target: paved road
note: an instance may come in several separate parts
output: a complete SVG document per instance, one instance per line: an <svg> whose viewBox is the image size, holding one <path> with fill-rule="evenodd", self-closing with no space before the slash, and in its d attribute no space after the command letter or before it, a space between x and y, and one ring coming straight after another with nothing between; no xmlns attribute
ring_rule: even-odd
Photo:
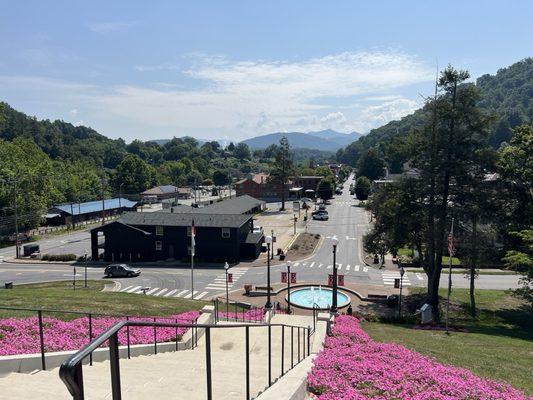
<svg viewBox="0 0 533 400"><path fill-rule="evenodd" d="M336 260L339 274L344 274L346 283L361 283L381 285L391 287L399 275L398 271L385 271L366 266L362 261L361 246L362 235L369 229L368 216L364 209L357 206L357 201L350 196L347 183L343 195L335 197L328 207L329 221L309 221L307 229L311 233L319 233L323 239L317 252L306 260L293 262L292 272L297 272L299 282L321 282L326 286L328 276L332 271L333 260L332 237L336 235L339 241ZM191 298L190 268L153 267L144 267L140 277L118 279L122 291L133 293L141 293L142 288L149 287L148 294L158 296ZM73 267L57 265L22 265L5 262L0 264L0 282L11 281L18 283L73 279ZM50 237L39 242L42 252L71 252L81 255L90 245L89 232L82 231L64 235ZM225 293L225 278L223 270L201 269L196 268L194 273L195 283L195 298L204 299ZM266 285L266 268L242 268L236 267L231 269L234 279L229 290L242 288L245 283ZM480 275L476 282L476 288L493 289L505 289L518 287L518 277L507 275ZM408 272L404 277L404 286L426 286L425 274ZM286 264L271 267L271 282L280 282L280 272L286 270ZM452 275L454 287L468 287L468 281L461 275ZM103 275L103 268L88 268L88 278L93 279L101 279ZM14 253L14 248L0 249L0 256L10 255ZM83 279L85 269L77 267L77 279ZM447 275L443 275L441 282L442 288L447 286Z"/></svg>

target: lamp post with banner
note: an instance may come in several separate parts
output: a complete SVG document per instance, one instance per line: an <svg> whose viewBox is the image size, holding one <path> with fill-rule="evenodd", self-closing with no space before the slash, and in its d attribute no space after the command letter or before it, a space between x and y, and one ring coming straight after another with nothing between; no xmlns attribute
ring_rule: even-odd
<svg viewBox="0 0 533 400"><path fill-rule="evenodd" d="M267 301L265 305L266 310L267 309L271 309L272 308L271 297L271 291L270 270L270 254L272 241L272 237L270 236L266 236L265 241L267 245Z"/></svg>
<svg viewBox="0 0 533 400"><path fill-rule="evenodd" d="M288 292L287 296L288 310L288 314L291 314L291 305L290 294L291 274L291 269L292 263L291 261L287 261L287 288Z"/></svg>
<svg viewBox="0 0 533 400"><path fill-rule="evenodd" d="M337 293L338 289L337 280L337 274L336 257L336 253L338 242L339 242L336 236L333 236L332 240L333 254L333 280L332 284L333 288L333 296L331 310L330 308L331 313L337 313Z"/></svg>
<svg viewBox="0 0 533 400"><path fill-rule="evenodd" d="M226 262L224 266L225 270L226 280L226 317L230 316L229 315L229 288L228 286L231 273L230 275L228 272L230 267L228 263Z"/></svg>
<svg viewBox="0 0 533 400"><path fill-rule="evenodd" d="M402 296L403 280L403 278L405 271L402 265L400 268L400 283L399 302L398 313L398 317L401 317Z"/></svg>

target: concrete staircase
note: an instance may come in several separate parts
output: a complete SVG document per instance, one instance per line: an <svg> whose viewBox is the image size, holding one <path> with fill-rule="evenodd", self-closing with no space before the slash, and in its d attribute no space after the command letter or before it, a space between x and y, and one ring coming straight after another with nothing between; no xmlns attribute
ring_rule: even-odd
<svg viewBox="0 0 533 400"><path fill-rule="evenodd" d="M207 399L206 367L205 360L206 356L205 339L201 337L195 349L140 356L129 359L120 359L120 367L122 398L126 400L184 398L188 400ZM245 348L245 328L231 328L232 322L220 322L231 327L211 329L212 390L214 399L244 399L246 391ZM13 373L0 379L0 392L2 398L17 399L45 400L72 399L69 393L59 377L57 368L51 370L28 374ZM250 323L250 390L252 398L255 398L268 387L268 327L255 327ZM112 399L109 361L103 361L83 368L83 374L86 399ZM282 375L281 364L282 328L271 326L272 344L272 384ZM292 360L291 359L291 329L284 328L285 353L283 359L285 373L291 366L291 360L295 365L298 361L297 338L296 328L294 332ZM271 324L288 324L307 328L313 325L312 317L288 315L276 315L271 318ZM305 343L306 355L303 351L305 334L302 328L300 344L300 359L304 360L307 353L307 343Z"/></svg>

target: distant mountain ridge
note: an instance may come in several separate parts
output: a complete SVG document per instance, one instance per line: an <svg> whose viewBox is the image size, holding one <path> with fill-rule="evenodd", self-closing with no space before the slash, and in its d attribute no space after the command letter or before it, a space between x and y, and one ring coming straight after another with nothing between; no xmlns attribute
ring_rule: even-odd
<svg viewBox="0 0 533 400"><path fill-rule="evenodd" d="M354 132L346 134L329 129L327 130L306 133L302 132L278 132L254 137L240 142L247 144L252 150L265 148L273 144L279 144L280 139L286 136L291 147L301 149L313 149L327 151L335 151L353 142L362 136L359 132Z"/></svg>

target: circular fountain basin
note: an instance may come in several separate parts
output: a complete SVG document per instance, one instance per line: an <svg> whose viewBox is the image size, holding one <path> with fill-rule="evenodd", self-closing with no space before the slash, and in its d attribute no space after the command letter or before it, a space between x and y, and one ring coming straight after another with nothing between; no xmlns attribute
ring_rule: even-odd
<svg viewBox="0 0 533 400"><path fill-rule="evenodd" d="M299 307L312 309L314 305L318 309L327 309L331 307L333 296L333 290L329 288L307 287L305 288L291 290L290 302L291 304ZM350 300L349 296L337 290L337 307L341 308L349 304Z"/></svg>

